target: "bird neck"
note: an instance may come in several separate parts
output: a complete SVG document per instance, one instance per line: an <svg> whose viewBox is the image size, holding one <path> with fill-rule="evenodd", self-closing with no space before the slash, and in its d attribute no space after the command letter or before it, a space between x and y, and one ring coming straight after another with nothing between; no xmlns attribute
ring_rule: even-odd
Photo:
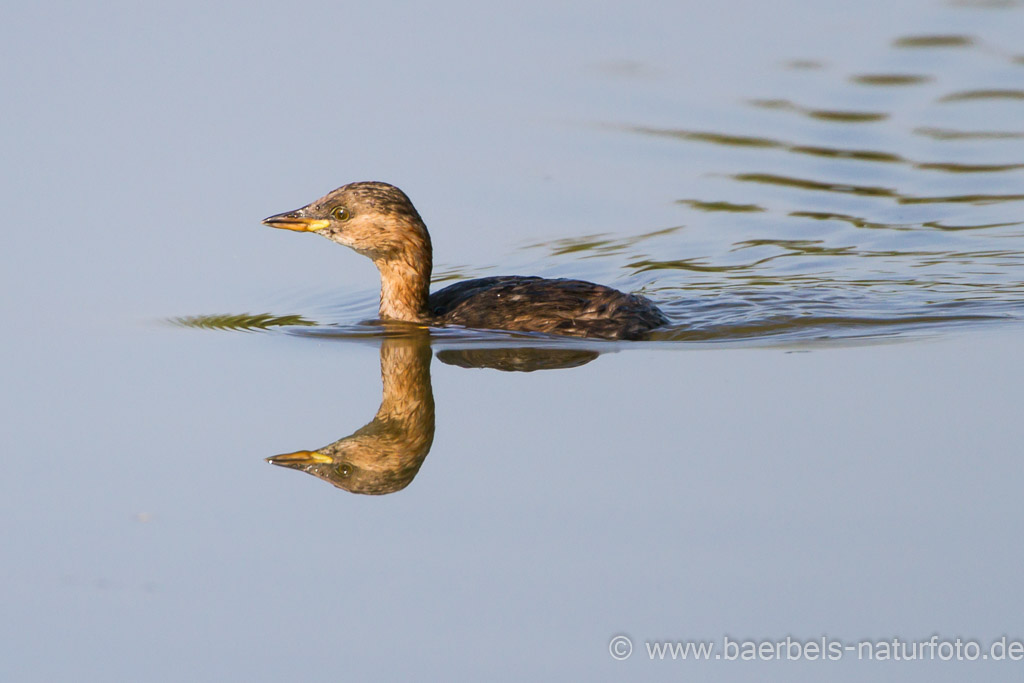
<svg viewBox="0 0 1024 683"><path fill-rule="evenodd" d="M376 251L369 253L381 275L381 294L379 308L379 318L418 323L428 322L429 318L428 304L430 280L432 269L432 247L430 237L425 225L417 215L402 222L390 230L396 238L387 239Z"/></svg>
<svg viewBox="0 0 1024 683"><path fill-rule="evenodd" d="M428 254L426 259L420 257L393 259L377 262L381 277L381 294L379 308L380 318L410 322L426 322L428 318L428 309L429 285L431 270L431 262Z"/></svg>

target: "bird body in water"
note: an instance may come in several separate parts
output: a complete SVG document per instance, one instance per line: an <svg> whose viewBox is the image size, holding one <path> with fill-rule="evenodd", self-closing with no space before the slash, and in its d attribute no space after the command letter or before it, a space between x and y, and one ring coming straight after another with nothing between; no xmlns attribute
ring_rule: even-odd
<svg viewBox="0 0 1024 683"><path fill-rule="evenodd" d="M316 232L373 260L381 275L380 318L434 326L457 325L472 328L535 332L607 339L638 339L669 321L653 303L642 296L624 293L609 287L579 280L515 276L488 277L456 283L431 294L429 288L432 265L432 246L426 226L408 197L398 188L382 182L358 182L343 186L299 209L269 217L262 222L276 228Z"/></svg>

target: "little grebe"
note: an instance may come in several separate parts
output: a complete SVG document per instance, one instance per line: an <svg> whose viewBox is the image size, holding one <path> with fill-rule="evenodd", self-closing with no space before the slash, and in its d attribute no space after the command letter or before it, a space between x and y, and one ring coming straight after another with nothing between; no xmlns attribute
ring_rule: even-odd
<svg viewBox="0 0 1024 683"><path fill-rule="evenodd" d="M471 328L537 332L609 339L639 339L651 330L669 321L649 299L586 281L518 276L495 276L460 282L429 294L432 265L431 241L424 223L406 194L396 187L382 182L359 182L346 185L299 209L266 218L263 223L276 228L316 232L373 260L381 275L380 318L432 325L457 325Z"/></svg>

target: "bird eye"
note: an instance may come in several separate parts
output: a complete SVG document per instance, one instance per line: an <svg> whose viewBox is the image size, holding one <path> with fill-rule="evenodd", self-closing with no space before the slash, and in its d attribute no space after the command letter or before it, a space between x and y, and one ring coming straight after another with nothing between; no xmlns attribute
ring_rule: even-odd
<svg viewBox="0 0 1024 683"><path fill-rule="evenodd" d="M352 465L345 463L336 468L337 474L342 477L347 477L351 475L353 470Z"/></svg>
<svg viewBox="0 0 1024 683"><path fill-rule="evenodd" d="M349 219L350 215L349 211L343 206L337 206L332 209L330 213L333 218L340 221L344 221Z"/></svg>

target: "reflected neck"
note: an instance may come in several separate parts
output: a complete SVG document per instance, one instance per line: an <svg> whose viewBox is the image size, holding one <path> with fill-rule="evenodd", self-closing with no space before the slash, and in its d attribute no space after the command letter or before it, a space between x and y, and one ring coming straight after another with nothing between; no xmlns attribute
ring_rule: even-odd
<svg viewBox="0 0 1024 683"><path fill-rule="evenodd" d="M403 423L410 432L433 432L434 406L430 375L431 347L422 340L395 340L385 339L380 350L382 389L382 402L374 421L392 422L397 421Z"/></svg>

